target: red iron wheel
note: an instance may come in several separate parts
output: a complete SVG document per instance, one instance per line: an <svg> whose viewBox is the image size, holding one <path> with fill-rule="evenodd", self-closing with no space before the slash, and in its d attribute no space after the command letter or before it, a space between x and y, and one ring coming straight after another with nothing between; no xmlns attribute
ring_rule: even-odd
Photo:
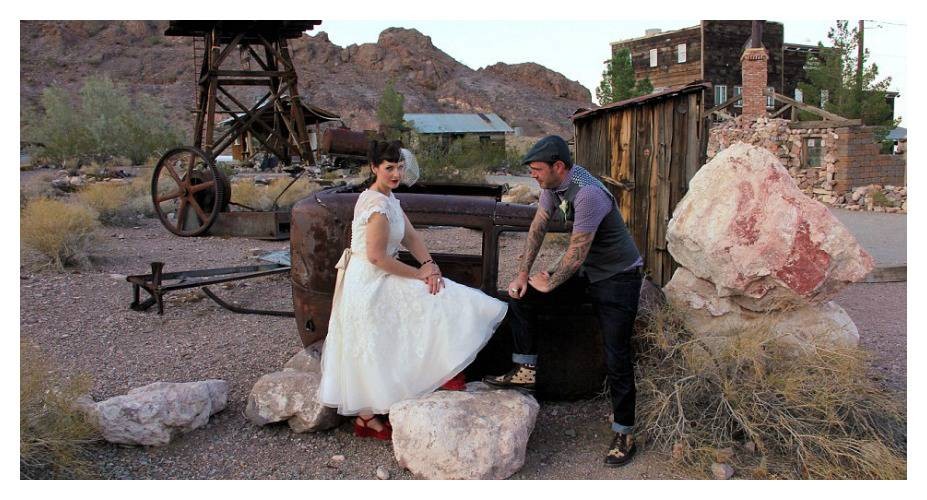
<svg viewBox="0 0 927 500"><path fill-rule="evenodd" d="M154 208L163 225L171 232L180 236L197 236L205 233L218 217L219 212L227 209L230 196L230 185L225 175L217 169L211 158L203 151L194 147L181 147L169 151L163 155L153 172L151 189Z"/></svg>

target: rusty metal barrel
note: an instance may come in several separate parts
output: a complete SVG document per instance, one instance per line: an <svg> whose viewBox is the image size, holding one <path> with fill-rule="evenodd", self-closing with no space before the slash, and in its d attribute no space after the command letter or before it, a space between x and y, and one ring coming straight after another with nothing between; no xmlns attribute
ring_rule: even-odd
<svg viewBox="0 0 927 500"><path fill-rule="evenodd" d="M342 155L365 156L367 153L369 145L369 139L366 133L362 131L356 131L346 128L328 128L323 134L320 146L320 150L322 154L331 155Z"/></svg>

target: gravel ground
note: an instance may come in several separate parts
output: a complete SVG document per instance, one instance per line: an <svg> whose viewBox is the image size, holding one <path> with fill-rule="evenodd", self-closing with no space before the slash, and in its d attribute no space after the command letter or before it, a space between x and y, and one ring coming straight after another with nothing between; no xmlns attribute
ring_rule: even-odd
<svg viewBox="0 0 927 500"><path fill-rule="evenodd" d="M155 220L145 219L136 227L101 229L92 264L82 271L63 273L22 271L20 288L21 336L42 346L49 355L49 366L63 374L88 373L94 380L92 395L96 401L126 393L129 389L157 381L179 382L215 378L228 380L230 388L228 409L212 417L207 426L182 436L167 446L148 448L101 443L93 447L94 460L103 478L160 479L250 478L373 479L378 465L388 469L393 479L412 477L398 466L388 443L353 438L349 422L334 431L310 434L293 434L284 423L257 428L241 415L251 386L263 374L278 370L301 346L292 319L234 314L207 300L183 299L180 291L166 304L165 313L129 311L132 290L123 275L148 273L151 260L166 261L166 271L253 264L252 249L271 251L287 248L288 243L229 238L181 238L171 235ZM605 398L569 403L543 403L528 449L526 463L515 479L603 479L680 478L665 455L644 448L632 464L622 469L608 469L599 465L611 437L607 421L610 406ZM874 351L876 370L903 398L906 381L906 283L853 284L837 299L859 326L864 346ZM292 310L290 287L287 276L271 276L218 290L220 296L248 307ZM479 241L464 229L431 229L427 237L432 248L479 251ZM503 238L500 283L504 287L521 248L522 233ZM541 259L550 263L558 254L548 250ZM346 459L338 464L330 457L343 454Z"/></svg>

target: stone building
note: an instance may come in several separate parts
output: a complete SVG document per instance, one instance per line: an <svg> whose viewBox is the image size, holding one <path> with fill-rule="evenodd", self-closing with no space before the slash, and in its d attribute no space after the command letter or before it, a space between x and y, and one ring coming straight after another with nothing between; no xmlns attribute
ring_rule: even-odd
<svg viewBox="0 0 927 500"><path fill-rule="evenodd" d="M752 21L728 20L702 20L699 25L670 31L648 28L644 36L610 43L612 54L625 47L630 51L636 79L649 78L656 91L700 80L711 82L714 89L705 96L704 107L709 109L741 93L743 88L740 60L744 50L750 44ZM818 46L784 42L784 24L777 22L763 21L762 44L769 54L766 80L768 89L801 101L802 97L796 89L805 76L804 67L808 55L818 53ZM768 97L765 104L769 112L774 112L783 105ZM735 116L741 113L742 104L739 100L727 113ZM885 96L892 108L897 92L890 92Z"/></svg>

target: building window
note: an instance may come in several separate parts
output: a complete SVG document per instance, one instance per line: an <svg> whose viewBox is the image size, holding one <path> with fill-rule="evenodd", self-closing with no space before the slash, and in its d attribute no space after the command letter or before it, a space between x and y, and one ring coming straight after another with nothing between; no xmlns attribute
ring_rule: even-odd
<svg viewBox="0 0 927 500"><path fill-rule="evenodd" d="M824 138L809 138L804 141L803 148L803 166L808 167L821 168L821 159L824 154Z"/></svg>
<svg viewBox="0 0 927 500"><path fill-rule="evenodd" d="M733 94L734 96L738 96L742 95L742 86L734 86L733 89ZM738 108L742 108L743 104L743 100L741 99L734 103L734 107Z"/></svg>
<svg viewBox="0 0 927 500"><path fill-rule="evenodd" d="M775 91L774 87L767 87L766 89L766 93L768 94L766 98L766 107L769 108L774 108L775 106L775 99L773 95Z"/></svg>
<svg viewBox="0 0 927 500"><path fill-rule="evenodd" d="M677 62L680 63L685 63L686 61L686 44L684 43L682 44L678 44L677 47Z"/></svg>
<svg viewBox="0 0 927 500"><path fill-rule="evenodd" d="M796 88L794 94L794 100L798 102L803 102L803 96L802 91L798 88Z"/></svg>
<svg viewBox="0 0 927 500"><path fill-rule="evenodd" d="M719 105L723 103L727 100L727 85L715 85L714 89L714 93L715 105Z"/></svg>
<svg viewBox="0 0 927 500"><path fill-rule="evenodd" d="M829 91L826 89L821 89L821 94L820 107L823 109L828 101L829 95Z"/></svg>
<svg viewBox="0 0 927 500"><path fill-rule="evenodd" d="M650 67L656 67L657 65L657 49L650 49L649 53L650 59Z"/></svg>

